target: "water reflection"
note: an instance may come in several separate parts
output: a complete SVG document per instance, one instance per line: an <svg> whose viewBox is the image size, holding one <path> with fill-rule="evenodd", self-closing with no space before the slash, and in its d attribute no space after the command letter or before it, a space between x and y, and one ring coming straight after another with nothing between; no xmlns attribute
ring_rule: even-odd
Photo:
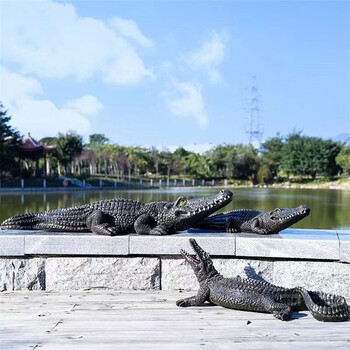
<svg viewBox="0 0 350 350"><path fill-rule="evenodd" d="M350 216L349 212L350 192L333 190L291 189L273 189L269 188L259 189L242 188L244 189L233 189L234 195L233 201L220 211L225 211L242 208L255 209L266 211L279 207L295 207L306 203L311 209L311 214L293 227L303 228L338 229L350 229ZM208 196L217 193L219 189L197 189L141 190L121 191L116 190L108 191L88 191L54 192L16 193L0 193L0 221L10 216L21 213L42 211L79 205L109 198L122 198L138 200L145 202L156 201L174 201L179 195Z"/></svg>

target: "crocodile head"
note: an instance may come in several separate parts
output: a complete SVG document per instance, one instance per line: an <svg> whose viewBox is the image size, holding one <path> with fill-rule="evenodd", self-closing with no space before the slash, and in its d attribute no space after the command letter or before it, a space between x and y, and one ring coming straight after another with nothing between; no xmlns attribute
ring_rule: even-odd
<svg viewBox="0 0 350 350"><path fill-rule="evenodd" d="M310 214L310 210L309 206L303 205L293 208L277 208L269 212L265 212L259 215L252 219L249 223L253 232L256 231L260 233L264 231L267 233L277 233L282 230L294 224Z"/></svg>
<svg viewBox="0 0 350 350"><path fill-rule="evenodd" d="M232 200L233 193L228 190L221 190L219 193L211 197L197 198L182 196L178 198L175 202L159 202L161 206L158 210L157 217L157 223L166 227L172 231L178 231L187 229L200 220L206 217L227 204Z"/></svg>
<svg viewBox="0 0 350 350"><path fill-rule="evenodd" d="M180 250L182 255L192 268L199 282L202 282L213 276L217 275L218 273L214 266L211 258L210 257L209 253L205 252L198 244L195 239L190 239L189 241L191 245L192 249L195 254L190 254L184 250Z"/></svg>

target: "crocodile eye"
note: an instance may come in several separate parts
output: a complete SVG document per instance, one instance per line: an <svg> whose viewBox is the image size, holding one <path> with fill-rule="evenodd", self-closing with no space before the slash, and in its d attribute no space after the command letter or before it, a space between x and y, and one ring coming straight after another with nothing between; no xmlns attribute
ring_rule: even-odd
<svg viewBox="0 0 350 350"><path fill-rule="evenodd" d="M182 197L182 196L180 197L175 201L174 206L176 207L181 206L179 207L186 205L188 203L188 199L186 197Z"/></svg>
<svg viewBox="0 0 350 350"><path fill-rule="evenodd" d="M185 206L187 203L188 202L187 199L181 199L178 204L180 205L178 206Z"/></svg>

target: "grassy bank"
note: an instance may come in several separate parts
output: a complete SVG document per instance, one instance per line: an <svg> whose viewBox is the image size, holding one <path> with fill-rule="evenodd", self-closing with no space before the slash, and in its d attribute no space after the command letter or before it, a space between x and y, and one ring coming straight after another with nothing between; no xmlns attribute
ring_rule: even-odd
<svg viewBox="0 0 350 350"><path fill-rule="evenodd" d="M350 178L348 179L341 179L334 181L327 181L319 182L321 181L299 182L288 182L290 181L285 182L272 184L271 187L282 188L294 188L321 189L330 189L345 190L350 191Z"/></svg>

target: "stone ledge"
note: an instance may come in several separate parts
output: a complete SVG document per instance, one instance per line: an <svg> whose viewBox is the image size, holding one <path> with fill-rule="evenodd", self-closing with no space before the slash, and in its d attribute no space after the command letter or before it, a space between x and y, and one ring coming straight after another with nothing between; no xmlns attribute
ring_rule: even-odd
<svg viewBox="0 0 350 350"><path fill-rule="evenodd" d="M38 231L0 230L0 256L4 257L47 256L154 256L180 255L180 249L189 250L188 238L195 238L203 248L213 256L237 257L301 259L310 260L325 260L350 262L350 231L291 229L287 229L276 235L264 236L246 233L232 234L214 231L190 230L167 236L150 236L128 235L110 237L97 235L90 233L53 233Z"/></svg>
<svg viewBox="0 0 350 350"><path fill-rule="evenodd" d="M350 231L343 230L339 230L338 233L340 245L340 261L345 262L350 262Z"/></svg>
<svg viewBox="0 0 350 350"><path fill-rule="evenodd" d="M0 256L6 257L9 256L45 255L67 256L71 255L76 256L83 256L100 255L104 256L129 255L129 235L112 237L104 236L99 236L90 232L82 233L70 233L62 232L56 233L39 231L5 230L0 232Z"/></svg>
<svg viewBox="0 0 350 350"><path fill-rule="evenodd" d="M188 230L177 234L165 236L146 236L130 235L129 248L129 254L136 255L179 255L181 249L187 250L191 250L189 243L189 238L195 238L202 248L214 256L235 256L235 235L223 232L217 232L201 230Z"/></svg>
<svg viewBox="0 0 350 350"><path fill-rule="evenodd" d="M287 229L276 235L263 236L254 234L240 233L236 235L236 256L275 258L311 259L322 260L340 260L339 240L337 232L332 230L294 229Z"/></svg>

